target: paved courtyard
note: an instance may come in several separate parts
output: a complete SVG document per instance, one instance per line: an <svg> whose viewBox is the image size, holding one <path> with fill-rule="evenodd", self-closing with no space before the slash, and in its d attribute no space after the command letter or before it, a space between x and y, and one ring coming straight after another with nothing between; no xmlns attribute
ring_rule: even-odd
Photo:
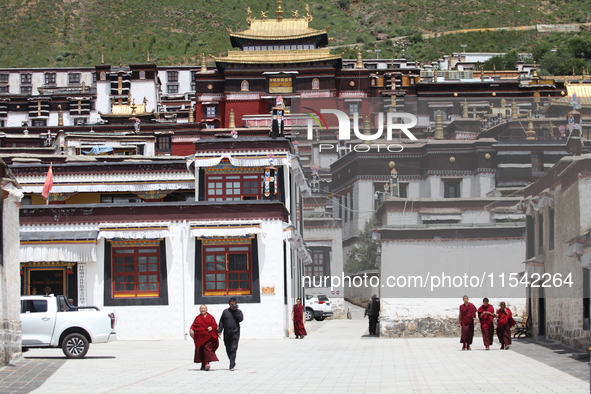
<svg viewBox="0 0 591 394"><path fill-rule="evenodd" d="M0 393L195 393L245 392L278 393L284 392L359 393L395 392L400 393L480 393L589 393L589 362L572 359L569 353L531 342L516 340L510 351L499 350L497 345L490 351L484 351L480 338L476 338L472 351L462 351L458 338L408 338L387 339L367 336L367 323L356 309L352 320L330 320L308 323L309 335L305 339L261 340L242 340L238 349L237 368L232 372L228 370L228 363L223 346L217 352L220 362L213 363L211 372L200 371L198 365L192 363L193 345L191 341L120 341L92 346L86 358L81 360L67 360L59 349L32 350L24 354L24 360L15 365L0 369ZM243 324L250 324L247 316Z"/></svg>

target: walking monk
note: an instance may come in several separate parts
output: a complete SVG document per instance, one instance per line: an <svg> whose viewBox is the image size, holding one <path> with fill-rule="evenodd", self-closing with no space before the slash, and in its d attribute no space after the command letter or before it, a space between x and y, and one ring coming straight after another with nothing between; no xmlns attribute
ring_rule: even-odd
<svg viewBox="0 0 591 394"><path fill-rule="evenodd" d="M294 326L294 332L297 340L299 338L303 339L307 333L305 327L304 307L301 303L301 299L297 297L296 303L293 307L292 312L292 318Z"/></svg>
<svg viewBox="0 0 591 394"><path fill-rule="evenodd" d="M204 305L200 305L200 313L195 319L189 331L191 337L193 338L195 346L194 363L201 363L201 370L209 371L210 367L209 363L213 361L219 361L215 353L219 345L218 332L218 326L214 317L207 312L207 307Z"/></svg>
<svg viewBox="0 0 591 394"><path fill-rule="evenodd" d="M497 317L497 336L501 344L501 349L508 350L512 342L511 339L511 332L510 328L515 325L515 321L512 317L512 313L510 309L506 307L506 303L501 301L500 308L496 311Z"/></svg>
<svg viewBox="0 0 591 394"><path fill-rule="evenodd" d="M486 350L490 350L490 346L492 345L494 334L494 317L495 315L493 306L489 304L489 299L484 297L483 303L479 308L477 312L479 317L483 340Z"/></svg>
<svg viewBox="0 0 591 394"><path fill-rule="evenodd" d="M463 298L463 304L459 308L459 312L458 325L461 329L461 336L460 341L463 345L462 350L471 350L470 344L472 344L474 333L474 320L476 315L477 309L473 304L469 302L469 298L466 294Z"/></svg>

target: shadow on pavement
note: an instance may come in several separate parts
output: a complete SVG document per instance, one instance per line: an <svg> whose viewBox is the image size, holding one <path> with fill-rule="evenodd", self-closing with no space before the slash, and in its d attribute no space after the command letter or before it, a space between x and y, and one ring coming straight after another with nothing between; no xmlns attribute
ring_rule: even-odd
<svg viewBox="0 0 591 394"><path fill-rule="evenodd" d="M37 359L42 360L58 359L69 360L67 357L63 356L49 356L45 357L35 356L24 356L24 359L31 360ZM90 359L114 359L117 357L113 356L86 356L83 358L79 360Z"/></svg>

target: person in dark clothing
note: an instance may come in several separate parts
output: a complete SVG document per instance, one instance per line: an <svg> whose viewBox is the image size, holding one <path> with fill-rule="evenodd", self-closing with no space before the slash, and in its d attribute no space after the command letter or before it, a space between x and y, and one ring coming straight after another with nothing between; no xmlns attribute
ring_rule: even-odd
<svg viewBox="0 0 591 394"><path fill-rule="evenodd" d="M365 312L364 317L369 315L369 335L377 335L377 324L379 316L380 310L380 302L376 295L374 294L371 299L368 303Z"/></svg>
<svg viewBox="0 0 591 394"><path fill-rule="evenodd" d="M243 313L239 309L235 298L231 298L229 301L229 308L224 310L220 319L218 326L218 333L220 337L223 332L223 339L227 354L230 361L230 365L229 367L230 371L234 371L235 367L235 362L237 349L240 336L240 324L243 320Z"/></svg>

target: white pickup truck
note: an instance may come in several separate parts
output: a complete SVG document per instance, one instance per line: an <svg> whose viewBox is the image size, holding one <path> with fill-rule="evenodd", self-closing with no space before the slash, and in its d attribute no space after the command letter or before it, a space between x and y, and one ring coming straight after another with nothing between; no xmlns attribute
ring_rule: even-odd
<svg viewBox="0 0 591 394"><path fill-rule="evenodd" d="M70 304L64 295L34 295L21 297L22 347L24 352L29 348L52 348L61 347L67 358L83 358L88 351L90 343L105 343L116 340L115 325L115 313L107 311L102 311L98 308L93 306L77 307Z"/></svg>

